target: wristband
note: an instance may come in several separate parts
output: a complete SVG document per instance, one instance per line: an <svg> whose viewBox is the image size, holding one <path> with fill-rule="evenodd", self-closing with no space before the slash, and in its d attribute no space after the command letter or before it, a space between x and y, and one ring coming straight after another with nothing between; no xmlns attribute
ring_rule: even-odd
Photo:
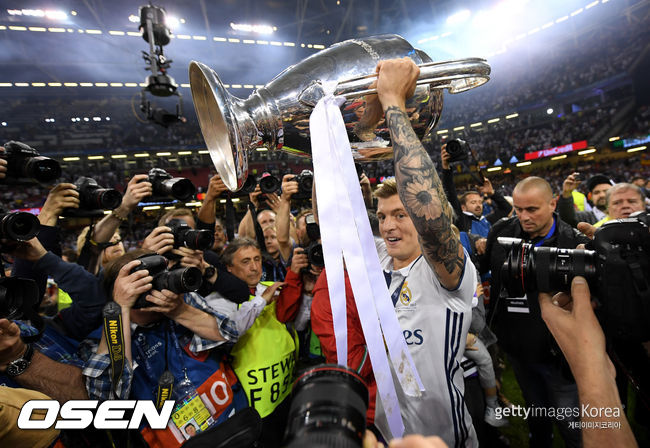
<svg viewBox="0 0 650 448"><path fill-rule="evenodd" d="M119 220L123 222L127 222L128 221L128 217L123 217L119 215L116 211L117 210L113 210L111 213L111 216L113 216Z"/></svg>

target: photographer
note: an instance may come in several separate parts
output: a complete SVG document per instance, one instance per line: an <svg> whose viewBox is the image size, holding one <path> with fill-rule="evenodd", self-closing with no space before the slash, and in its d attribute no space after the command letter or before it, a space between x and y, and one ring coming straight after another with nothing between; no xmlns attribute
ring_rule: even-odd
<svg viewBox="0 0 650 448"><path fill-rule="evenodd" d="M245 283L229 273L221 261L213 259L211 264L204 259L203 251L190 249L186 247L175 248L175 238L171 228L166 225L173 219L181 219L190 229L195 229L196 223L192 211L183 207L169 211L159 219L159 225L147 236L143 242L142 248L154 251L160 255L171 254L175 258L180 259L181 266L193 266L200 269L204 278L203 284L198 292L204 297L213 292L217 292L239 304L248 300L248 289Z"/></svg>
<svg viewBox="0 0 650 448"><path fill-rule="evenodd" d="M268 447L280 446L287 417L289 400L286 399L290 392L294 374L298 346L294 330L280 321L276 316L276 294L280 301L285 293L278 290L286 284L281 282L262 282L262 254L256 242L249 238L236 238L225 248L222 259L230 272L248 285L250 292L249 300L239 306L215 293L205 298L212 308L235 321L240 335L231 352L235 372L240 380L248 398L249 404L257 410L262 418L262 446Z"/></svg>
<svg viewBox="0 0 650 448"><path fill-rule="evenodd" d="M508 216L512 210L512 206L508 202L501 193L495 191L489 179L484 178L483 185L478 187L478 191L468 191L458 198L453 179L453 174L450 164L450 156L446 149L446 145L443 145L441 151L441 159L442 163L441 178L444 190L451 205L456 214L456 224L460 231L474 234L486 239L492 225L500 219ZM494 210L486 216L483 216L483 198L486 196L491 198L494 204Z"/></svg>
<svg viewBox="0 0 650 448"><path fill-rule="evenodd" d="M177 294L165 289L159 291L153 289L153 278L144 261L154 252L135 249L106 266L104 284L105 292L121 307L122 329L126 361L115 385L105 334L101 327L92 333L86 343L94 353L85 362L84 373L90 399L106 400L110 398L152 400L161 403L164 399L155 392L161 384L173 386L172 398L176 400L175 414L191 415L203 429L226 420L232 411L246 407L245 398L229 365L211 349L227 341L234 341L240 336L233 322L227 317L215 311L196 293ZM180 446L186 437L179 432L181 422L172 417L170 424L165 430L152 430L147 427L140 427L144 439L152 446ZM143 295L147 305L139 304ZM214 395L217 387L221 395ZM184 408L189 402L193 408ZM137 268L144 264L144 269Z"/></svg>
<svg viewBox="0 0 650 448"><path fill-rule="evenodd" d="M239 224L238 233L238 237L247 237L256 239L260 244L261 230L269 226L275 226L276 222L276 212L274 208L280 206L280 201L276 193L270 193L266 195L267 199L262 203L259 198L262 193L259 183L253 192L249 194L249 199L248 210ZM267 206L271 209L263 209L263 206ZM255 220L252 218L255 214Z"/></svg>
<svg viewBox="0 0 650 448"><path fill-rule="evenodd" d="M576 189L580 183L580 173L575 172L569 175L563 182L561 195L558 201L558 209L560 218L569 224L573 227L577 227L577 222L586 222L593 224L607 217L607 201L606 196L607 192L612 186L611 180L602 174L597 174L591 177L587 182L587 188L591 194L591 200L594 205L591 211L587 210L575 210L574 194L576 193Z"/></svg>
<svg viewBox="0 0 650 448"><path fill-rule="evenodd" d="M119 206L94 225L92 225L83 238L78 238L77 245L79 257L77 262L96 275L102 265L124 254L124 249L119 236L119 229L120 225L127 222L131 213L144 198L153 195L152 185L148 180L148 174L140 174L132 177L128 184ZM103 255L110 248L117 248L117 251L111 249L112 255L107 258Z"/></svg>
<svg viewBox="0 0 650 448"><path fill-rule="evenodd" d="M493 273L491 288L491 311L490 323L499 340L499 345L507 354L524 397L527 406L550 407L578 407L577 389L573 379L563 367L565 360L552 346L552 339L542 320L537 302L538 292L529 290L523 297L509 297L503 286L508 279L498 275L508 255L507 249L497 243L496 237L511 237L520 238L536 246L567 248L575 249L578 244L585 243L589 240L559 218L555 212L556 203L550 185L542 178L531 176L519 182L515 187L513 194L514 207L517 216L496 223L492 228L488 237L486 252L490 268ZM553 432L553 421L549 418L531 417L528 421L532 441L542 446L550 446ZM580 432L570 427L570 420L562 420L559 425L560 432L567 446L580 446Z"/></svg>

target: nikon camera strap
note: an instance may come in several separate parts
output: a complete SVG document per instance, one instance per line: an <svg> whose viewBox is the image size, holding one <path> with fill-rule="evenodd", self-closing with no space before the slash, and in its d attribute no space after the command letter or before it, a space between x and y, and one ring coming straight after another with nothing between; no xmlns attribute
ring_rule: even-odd
<svg viewBox="0 0 650 448"><path fill-rule="evenodd" d="M120 305L113 301L109 301L105 306L103 310L103 329L108 349L111 365L111 379L113 392L115 391L120 380L123 372L125 361L125 357L123 327Z"/></svg>

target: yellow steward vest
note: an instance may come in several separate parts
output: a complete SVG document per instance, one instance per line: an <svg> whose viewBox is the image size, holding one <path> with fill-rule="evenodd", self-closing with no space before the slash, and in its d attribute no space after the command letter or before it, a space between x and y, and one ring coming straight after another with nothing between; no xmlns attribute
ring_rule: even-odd
<svg viewBox="0 0 650 448"><path fill-rule="evenodd" d="M268 416L291 392L298 349L298 340L294 330L292 335L285 325L277 320L276 313L276 305L275 301L265 307L253 324L239 339L231 351L233 358L232 366L247 396L250 405L256 409L262 418ZM268 287L274 282L261 282L261 284ZM251 295L250 300L255 297Z"/></svg>
<svg viewBox="0 0 650 448"><path fill-rule="evenodd" d="M597 228L598 228L602 226L605 223L613 219L609 216L606 216L606 217L592 225Z"/></svg>

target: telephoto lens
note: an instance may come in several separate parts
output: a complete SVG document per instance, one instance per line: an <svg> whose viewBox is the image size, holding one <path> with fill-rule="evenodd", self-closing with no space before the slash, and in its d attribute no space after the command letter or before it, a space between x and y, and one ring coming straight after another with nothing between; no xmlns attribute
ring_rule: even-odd
<svg viewBox="0 0 650 448"><path fill-rule="evenodd" d="M122 195L118 190L107 188L101 188L94 179L87 177L80 177L75 183L79 191L80 209L90 210L101 209L113 210L121 205Z"/></svg>
<svg viewBox="0 0 650 448"><path fill-rule="evenodd" d="M344 448L361 447L366 427L366 415L368 404L368 393L365 381L354 371L342 366L331 364L323 364L304 371L294 383L288 421L283 446L292 448L307 447L313 448L338 447Z"/></svg>
<svg viewBox="0 0 650 448"><path fill-rule="evenodd" d="M174 237L174 247L186 247L195 250L207 250L211 248L214 242L214 233L208 230L194 230L184 221L180 219L172 219L165 225L169 226Z"/></svg>
<svg viewBox="0 0 650 448"><path fill-rule="evenodd" d="M186 268L176 269L169 271L165 271L154 277L152 284L152 289L162 291L160 290L166 289L175 293L179 294L198 290L201 286L202 282L202 273L197 267L187 267Z"/></svg>
<svg viewBox="0 0 650 448"><path fill-rule="evenodd" d="M37 217L31 213L23 212L9 212L0 214L0 239L6 239L16 241L26 241L35 237L38 233L40 229L40 223Z"/></svg>

